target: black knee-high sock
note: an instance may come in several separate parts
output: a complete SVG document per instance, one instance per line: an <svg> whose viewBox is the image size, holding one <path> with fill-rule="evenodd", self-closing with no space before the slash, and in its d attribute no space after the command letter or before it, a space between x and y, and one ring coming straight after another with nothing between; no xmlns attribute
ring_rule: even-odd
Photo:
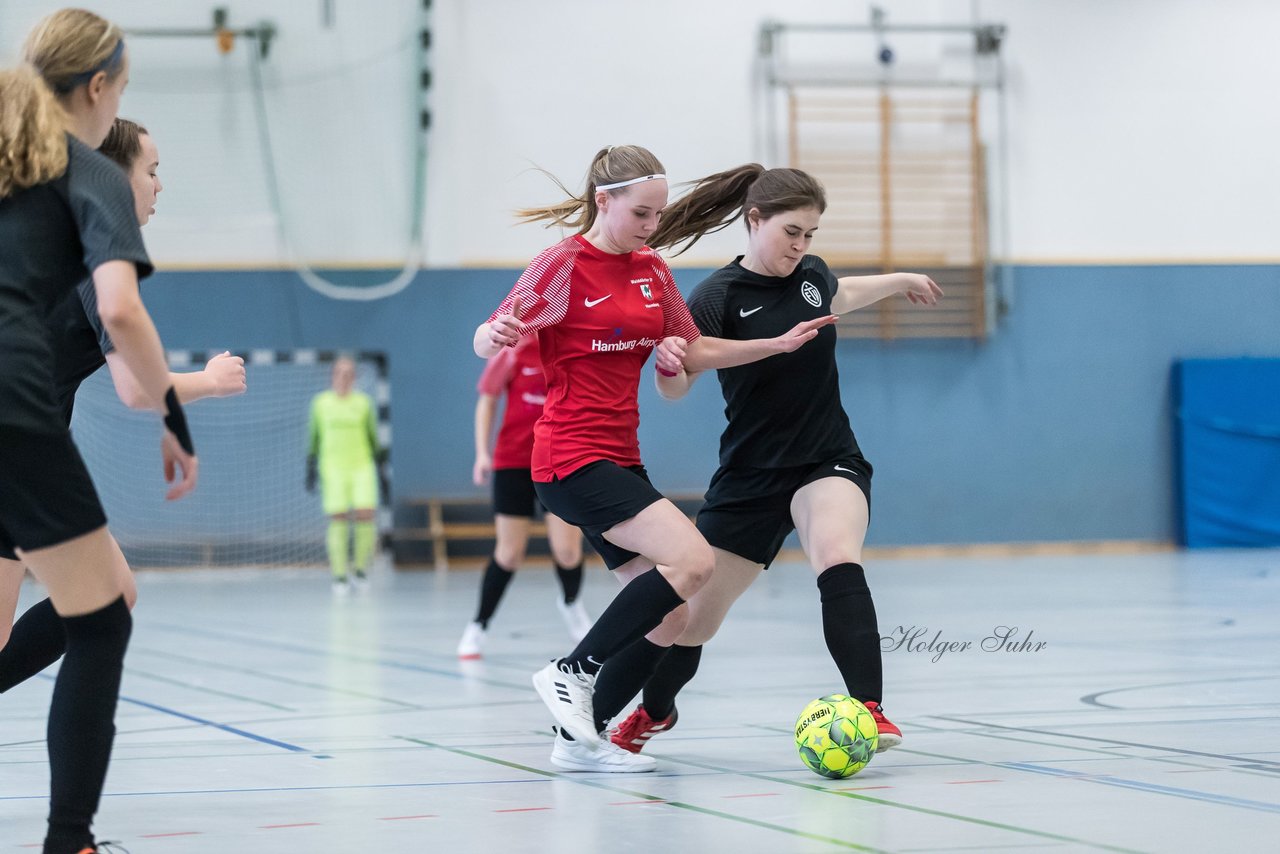
<svg viewBox="0 0 1280 854"><path fill-rule="evenodd" d="M67 640L67 650L55 684L48 722L47 739L51 770L51 792L49 829L44 848L45 854L60 854L93 845L90 823L96 813L109 762L115 729L114 720L125 652L131 630L131 614L122 596L106 607L86 615L63 618Z"/></svg>
<svg viewBox="0 0 1280 854"><path fill-rule="evenodd" d="M0 651L0 693L3 693L40 672L53 663L64 653L66 646L66 635L62 620L55 611L50 600L46 598L26 611L13 626L9 640Z"/></svg>
<svg viewBox="0 0 1280 854"><path fill-rule="evenodd" d="M666 615L684 601L656 568L635 578L620 591L572 653L560 661L589 674L597 674L605 661L646 634L662 622Z"/></svg>
<svg viewBox="0 0 1280 854"><path fill-rule="evenodd" d="M643 693L643 704L646 711L653 720L660 721L670 717L675 708L676 695L697 673L703 646L685 646L675 645L661 662L653 675L645 685Z"/></svg>
<svg viewBox="0 0 1280 854"><path fill-rule="evenodd" d="M867 585L863 568L857 563L846 563L828 567L817 579L821 600L824 634L827 646L844 680L849 696L864 702L882 700L883 681L880 642L876 615L870 591Z"/></svg>
<svg viewBox="0 0 1280 854"><path fill-rule="evenodd" d="M493 617L504 593L515 572L506 569L496 562L496 558L491 557L487 565L482 578L480 600L475 620L487 629L489 620Z"/></svg>
<svg viewBox="0 0 1280 854"><path fill-rule="evenodd" d="M563 600L566 605L573 604L579 595L583 578L583 563L581 559L575 567L564 567L555 562L555 569L563 594Z"/></svg>
<svg viewBox="0 0 1280 854"><path fill-rule="evenodd" d="M603 731L608 722L624 709L646 684L672 647L655 645L645 637L641 637L609 659L600 672L596 683L592 701L598 731Z"/></svg>

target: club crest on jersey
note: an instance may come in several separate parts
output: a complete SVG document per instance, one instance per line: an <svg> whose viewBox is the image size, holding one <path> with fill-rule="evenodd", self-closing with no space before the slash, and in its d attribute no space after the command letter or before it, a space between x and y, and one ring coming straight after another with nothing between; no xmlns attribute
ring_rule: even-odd
<svg viewBox="0 0 1280 854"><path fill-rule="evenodd" d="M651 287L646 283L641 283L640 288L641 292L645 300L651 300L653 299Z"/></svg>
<svg viewBox="0 0 1280 854"><path fill-rule="evenodd" d="M820 307L822 303L821 295L817 287L808 281L804 281L801 288L801 294L805 301L815 307Z"/></svg>

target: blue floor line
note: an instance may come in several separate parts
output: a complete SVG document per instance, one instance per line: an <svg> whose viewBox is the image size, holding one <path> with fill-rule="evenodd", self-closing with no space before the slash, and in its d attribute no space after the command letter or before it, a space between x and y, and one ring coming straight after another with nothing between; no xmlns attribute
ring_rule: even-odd
<svg viewBox="0 0 1280 854"><path fill-rule="evenodd" d="M294 752L304 753L314 752L302 747L262 736L234 727L171 709L155 704L121 695L120 701L129 703L179 718L211 727L248 739Z"/></svg>
<svg viewBox="0 0 1280 854"><path fill-rule="evenodd" d="M1163 794L1211 803L1273 813L1280 813L1280 804L1236 798L1230 796L1147 783L1106 775L1101 775L1078 772L1027 763L1001 762L994 765L1022 770L1070 779L1075 779L1153 793Z"/></svg>

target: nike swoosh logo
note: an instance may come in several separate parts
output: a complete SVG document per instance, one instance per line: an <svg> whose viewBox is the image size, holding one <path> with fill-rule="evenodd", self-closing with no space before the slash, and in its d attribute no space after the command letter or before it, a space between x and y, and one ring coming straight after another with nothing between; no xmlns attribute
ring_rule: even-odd
<svg viewBox="0 0 1280 854"><path fill-rule="evenodd" d="M584 303L586 307L590 308L595 306L604 301L610 298L613 294L608 294L603 297L599 298L595 300L584 299Z"/></svg>
<svg viewBox="0 0 1280 854"><path fill-rule="evenodd" d="M835 470L851 473L857 474L858 472L854 470L842 467L838 465L834 465Z"/></svg>
<svg viewBox="0 0 1280 854"><path fill-rule="evenodd" d="M744 318L749 316L761 310L764 306L760 306L748 311L740 308L740 317Z"/></svg>

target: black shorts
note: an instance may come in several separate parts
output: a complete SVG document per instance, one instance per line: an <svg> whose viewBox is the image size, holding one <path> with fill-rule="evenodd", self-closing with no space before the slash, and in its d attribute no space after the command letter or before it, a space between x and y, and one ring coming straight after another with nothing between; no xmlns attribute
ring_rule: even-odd
<svg viewBox="0 0 1280 854"><path fill-rule="evenodd" d="M531 476L531 468L505 468L493 470L492 497L494 514L533 519L542 507L538 499Z"/></svg>
<svg viewBox="0 0 1280 854"><path fill-rule="evenodd" d="M870 508L872 465L861 456L856 454L805 466L774 469L734 467L718 469L712 479L696 521L697 528L712 546L768 567L776 557L788 535L796 528L789 509L794 495L803 486L827 477L842 477L853 482L864 494Z"/></svg>
<svg viewBox="0 0 1280 854"><path fill-rule="evenodd" d="M56 545L91 532L106 524L106 517L86 467L67 429L52 433L40 433L0 426L0 557L17 559L14 547L29 551Z"/></svg>
<svg viewBox="0 0 1280 854"><path fill-rule="evenodd" d="M623 467L611 461L596 461L579 468L567 476L548 483L535 482L537 495L546 509L568 523L579 527L587 540L612 570L634 559L638 554L622 548L606 540L602 534L618 524L634 517L651 505L665 498L651 484L645 468L641 465Z"/></svg>

